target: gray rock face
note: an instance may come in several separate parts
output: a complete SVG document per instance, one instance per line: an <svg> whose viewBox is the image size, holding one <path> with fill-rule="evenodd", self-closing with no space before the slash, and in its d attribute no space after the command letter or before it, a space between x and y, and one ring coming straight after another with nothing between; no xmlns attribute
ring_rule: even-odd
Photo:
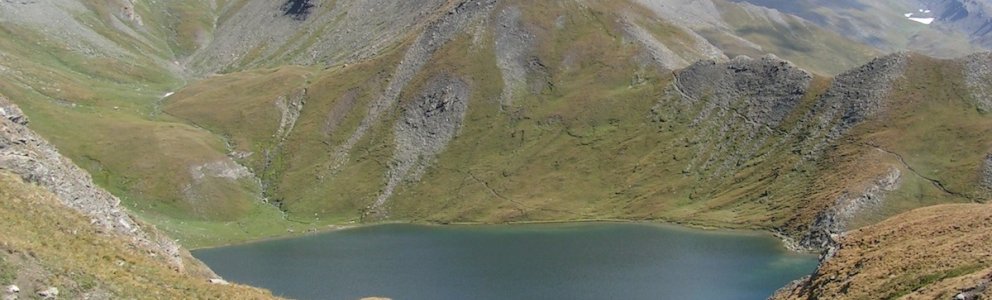
<svg viewBox="0 0 992 300"><path fill-rule="evenodd" d="M681 96L681 101L670 105L682 108L656 107L655 111L694 111L690 124L702 133L696 136L697 155L689 163L685 170L710 170L704 173L719 176L753 158L757 151L774 137L783 135L780 128L784 119L793 112L805 93L813 76L789 63L772 57L766 57L756 60L740 57L726 63L707 61L698 62L676 73L673 87Z"/></svg>
<svg viewBox="0 0 992 300"><path fill-rule="evenodd" d="M884 200L885 193L895 190L901 178L901 172L893 167L886 175L881 176L861 192L856 194L846 194L838 198L833 206L817 215L813 223L799 242L799 246L806 249L828 249L827 257L832 253L828 250L836 244L835 236L846 231L850 222L863 211L880 206Z"/></svg>
<svg viewBox="0 0 992 300"><path fill-rule="evenodd" d="M689 101L704 101L705 105L697 120L706 118L717 109L732 109L757 126L768 127L778 126L793 110L805 94L812 76L788 62L771 57L765 57L755 60L744 57L739 57L727 63L719 64L713 61L698 62L677 73L676 83Z"/></svg>
<svg viewBox="0 0 992 300"><path fill-rule="evenodd" d="M513 99L526 89L528 73L543 71L533 69L542 64L530 62L538 59L531 54L536 43L535 38L526 28L521 20L521 10L517 7L508 7L499 12L494 36L495 42L495 52L497 64L501 71L504 85L500 98L501 105L508 106L512 104Z"/></svg>
<svg viewBox="0 0 992 300"><path fill-rule="evenodd" d="M37 292L37 295L43 299L57 299L59 294L59 290L55 287L49 287L49 288Z"/></svg>
<svg viewBox="0 0 992 300"><path fill-rule="evenodd" d="M7 300L14 300L18 299L18 295L20 292L20 288L16 285L10 285L5 288L3 296L0 299Z"/></svg>
<svg viewBox="0 0 992 300"><path fill-rule="evenodd" d="M8 100L0 96L0 119L6 119L18 125L27 125L29 121L27 117L18 107Z"/></svg>
<svg viewBox="0 0 992 300"><path fill-rule="evenodd" d="M793 134L798 134L804 141L801 151L807 159L815 159L827 145L838 138L850 129L883 109L885 105L884 101L891 89L893 82L903 74L908 60L908 54L898 53L875 59L863 66L835 77L831 86L817 101L804 118L805 122L797 127Z"/></svg>
<svg viewBox="0 0 992 300"><path fill-rule="evenodd" d="M82 22L75 16L88 10L85 1L70 0L62 1L5 1L0 4L0 18L10 23L45 28L47 34L50 38L65 42L66 47L76 53L81 53L87 56L98 57L109 57L123 59L131 58L124 49L107 37L102 35Z"/></svg>
<svg viewBox="0 0 992 300"><path fill-rule="evenodd" d="M358 127L355 131L332 155L331 172L336 172L347 161L351 150L364 136L371 127L378 122L382 115L393 108L397 101L400 94L405 87L432 57L437 50L441 48L453 37L479 18L491 11L495 4L496 0L464 0L451 10L427 26L407 51L391 77L385 91L371 103L366 117L360 122Z"/></svg>
<svg viewBox="0 0 992 300"><path fill-rule="evenodd" d="M263 174L267 172L271 166L274 156L281 152L285 144L285 140L292 132L306 103L306 99L307 89L301 89L290 94L279 97L274 103L280 114L280 124L275 135L275 145L264 151L265 162L261 173Z"/></svg>
<svg viewBox="0 0 992 300"><path fill-rule="evenodd" d="M110 234L118 234L125 237L138 247L146 249L156 256L164 257L171 266L180 270L184 269L179 244L153 230L147 230L120 207L120 200L95 184L89 174L64 157L50 144L44 139L25 126L26 120L16 107L0 95L0 107L5 111L0 119L0 170L8 171L18 175L28 182L35 183L51 191L67 206L91 218L91 224Z"/></svg>
<svg viewBox="0 0 992 300"><path fill-rule="evenodd" d="M426 169L433 161L435 156L443 151L447 145L457 134L467 111L471 92L468 84L460 79L442 76L438 78L434 78L420 96L406 108L402 118L394 127L396 148L387 175L387 184L370 209L370 213L377 217L386 217L385 205L397 187L404 181L417 181Z"/></svg>
<svg viewBox="0 0 992 300"><path fill-rule="evenodd" d="M965 65L964 72L966 84L971 91L972 97L979 111L983 113L988 113L992 112L992 53L981 53L968 56L964 60Z"/></svg>

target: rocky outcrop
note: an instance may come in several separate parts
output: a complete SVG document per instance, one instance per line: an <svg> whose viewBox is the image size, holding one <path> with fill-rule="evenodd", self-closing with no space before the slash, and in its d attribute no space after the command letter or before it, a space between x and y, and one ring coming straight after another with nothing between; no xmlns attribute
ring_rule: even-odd
<svg viewBox="0 0 992 300"><path fill-rule="evenodd" d="M727 63L718 63L714 61L701 61L675 73L673 88L681 97L680 102L667 104L683 108L673 110L669 107L655 107L657 112L665 111L672 112L681 111L692 112L690 124L702 133L696 136L698 153L688 165L685 170L705 170L712 167L710 174L717 176L753 158L756 152L774 137L782 136L782 123L796 108L805 94L812 76L808 73L785 61L770 56L754 60L746 57L739 57Z"/></svg>
<svg viewBox="0 0 992 300"><path fill-rule="evenodd" d="M183 253L178 244L155 230L144 226L129 215L120 204L120 200L95 184L89 174L64 157L49 143L26 126L27 120L19 110L5 98L0 97L0 116L0 170L5 170L18 175L25 180L42 186L54 193L67 206L91 218L91 223L109 234L118 234L128 238L133 244L148 251L152 255L164 258L173 267L180 270L184 269Z"/></svg>
<svg viewBox="0 0 992 300"><path fill-rule="evenodd" d="M988 113L992 112L992 53L982 53L968 56L964 59L965 69L964 67L965 82L971 92L972 97L979 111L983 113Z"/></svg>
<svg viewBox="0 0 992 300"><path fill-rule="evenodd" d="M537 41L534 35L529 32L521 20L522 14L521 10L515 6L502 9L498 16L494 35L495 53L498 66L501 72L504 85L500 98L500 104L505 107L512 105L514 98L527 89L528 75L535 73L545 72L538 58L532 53Z"/></svg>
<svg viewBox="0 0 992 300"><path fill-rule="evenodd" d="M266 174L271 166L275 156L282 152L286 139L292 132L296 125L302 111L306 103L307 89L301 89L290 94L279 97L275 102L276 107L280 113L280 119L279 126L275 134L274 146L264 150L264 162L260 174Z"/></svg>
<svg viewBox="0 0 992 300"><path fill-rule="evenodd" d="M816 102L803 118L803 122L791 133L803 138L803 146L799 150L806 159L816 159L822 152L824 148L856 125L883 110L886 97L890 92L893 82L903 74L909 57L907 53L898 53L875 59L865 65L836 77L830 87Z"/></svg>
<svg viewBox="0 0 992 300"><path fill-rule="evenodd" d="M468 84L460 79L443 76L433 79L420 96L406 108L402 118L394 126L396 148L388 170L386 186L370 208L369 213L376 217L387 217L385 207L388 200L399 185L405 181L417 181L426 169L433 161L435 156L443 151L451 139L457 135L467 111L471 92Z"/></svg>
<svg viewBox="0 0 992 300"><path fill-rule="evenodd" d="M812 76L788 62L770 56L755 60L745 57L739 57L727 63L717 63L713 61L701 61L676 73L676 84L679 90L683 92L686 100L694 102L704 102L703 108L694 122L698 123L707 118L716 110L730 109L750 123L759 127L776 127L792 112L805 94Z"/></svg>
<svg viewBox="0 0 992 300"><path fill-rule="evenodd" d="M120 14L123 19L128 21L139 26L143 25L142 19L140 15L136 12L134 0L122 0L119 5L120 9Z"/></svg>
<svg viewBox="0 0 992 300"><path fill-rule="evenodd" d="M43 299L54 299L58 298L59 292L58 288L54 287L50 287L48 288L37 292L37 296Z"/></svg>
<svg viewBox="0 0 992 300"><path fill-rule="evenodd" d="M804 249L826 249L825 257L831 256L836 246L836 236L846 232L850 223L854 218L870 209L880 207L884 200L887 192L895 190L901 178L901 172L893 167L886 175L880 177L861 192L856 194L846 193L837 199L834 204L818 214L813 223L799 242L798 246Z"/></svg>
<svg viewBox="0 0 992 300"><path fill-rule="evenodd" d="M408 49L402 60L395 70L384 92L371 103L367 115L359 124L355 131L332 155L331 172L336 172L343 164L347 162L350 151L365 135L370 128L376 124L384 113L392 109L398 100L400 94L405 87L433 56L436 51L441 48L451 39L479 17L489 12L495 5L496 0L466 0L458 3L458 4L434 22L428 25L425 29Z"/></svg>
<svg viewBox="0 0 992 300"><path fill-rule="evenodd" d="M275 101L275 105L280 113L280 122L276 134L277 142L281 143L292 131L295 126L300 114L304 107L305 103L307 90L305 88L288 95L280 97Z"/></svg>

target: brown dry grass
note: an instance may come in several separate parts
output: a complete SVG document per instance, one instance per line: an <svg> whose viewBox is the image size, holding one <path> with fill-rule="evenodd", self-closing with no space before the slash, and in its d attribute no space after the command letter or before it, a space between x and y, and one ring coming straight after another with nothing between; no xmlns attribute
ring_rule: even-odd
<svg viewBox="0 0 992 300"><path fill-rule="evenodd" d="M88 218L62 205L53 194L37 186L25 183L19 177L0 171L0 264L0 284L18 284L25 295L32 295L34 291L53 286L59 288L61 297L66 299L83 298L87 295L113 298L136 299L264 299L273 298L268 291L239 285L217 285L208 283L206 278L183 274L170 268L166 263L133 246L123 238L99 232L91 225Z"/></svg>
<svg viewBox="0 0 992 300"><path fill-rule="evenodd" d="M918 209L899 215L877 224L848 233L840 239L840 246L835 256L824 263L807 283L775 297L777 299L949 299L961 291L979 285L992 274L992 205L982 204L951 204Z"/></svg>

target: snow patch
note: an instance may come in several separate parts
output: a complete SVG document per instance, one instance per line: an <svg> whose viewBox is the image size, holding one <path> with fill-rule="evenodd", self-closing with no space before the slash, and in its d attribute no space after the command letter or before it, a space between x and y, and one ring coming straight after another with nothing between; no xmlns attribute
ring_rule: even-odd
<svg viewBox="0 0 992 300"><path fill-rule="evenodd" d="M909 17L909 21L910 20L920 23L929 25L930 24L936 19L934 18L921 18Z"/></svg>

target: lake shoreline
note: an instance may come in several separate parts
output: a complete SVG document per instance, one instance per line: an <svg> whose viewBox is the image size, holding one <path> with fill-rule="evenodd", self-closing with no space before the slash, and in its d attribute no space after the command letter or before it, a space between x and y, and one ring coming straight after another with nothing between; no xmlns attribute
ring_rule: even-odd
<svg viewBox="0 0 992 300"><path fill-rule="evenodd" d="M518 222L514 224L395 222L342 226L297 238L245 244L231 247L199 250L193 253L226 280L266 288L290 297L311 298L333 294L343 299L372 294L398 298L421 299L455 299L489 295L478 299L498 299L502 296L517 295L527 299L569 294L581 299L618 298L621 294L641 299L648 295L682 296L709 293L722 299L729 295L748 294L747 299L762 299L788 283L809 274L817 265L816 256L793 253L768 231L703 229L663 222L597 219L560 222Z"/></svg>
<svg viewBox="0 0 992 300"><path fill-rule="evenodd" d="M273 241L297 238L346 230L393 224L400 224L443 227L448 226L494 226L505 225L509 226L518 225L586 224L605 223L628 224L642 224L680 227L686 229L706 231L716 231L740 234L748 233L766 235L771 236L779 240L784 248L793 253L797 254L814 255L819 252L797 246L795 240L775 230L764 228L754 228L719 226L688 222L681 222L661 220L636 220L626 219L598 218L596 219L552 220L531 220L495 223L483 222L436 222L414 221L393 221L369 223L351 223L323 225L319 227L314 227L302 232L288 232L284 234L254 239L194 248L187 248L191 251L205 250Z"/></svg>

